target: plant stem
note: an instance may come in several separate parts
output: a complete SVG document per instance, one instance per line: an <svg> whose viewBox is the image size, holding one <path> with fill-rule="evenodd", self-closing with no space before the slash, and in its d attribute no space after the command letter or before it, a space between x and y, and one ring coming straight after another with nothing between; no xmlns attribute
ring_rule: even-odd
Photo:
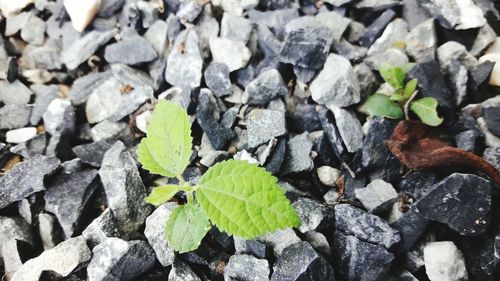
<svg viewBox="0 0 500 281"><path fill-rule="evenodd" d="M409 108L410 104L416 96L418 93L418 91L414 91L410 97L409 98L404 105L404 110L405 118L406 120L410 120L409 115Z"/></svg>

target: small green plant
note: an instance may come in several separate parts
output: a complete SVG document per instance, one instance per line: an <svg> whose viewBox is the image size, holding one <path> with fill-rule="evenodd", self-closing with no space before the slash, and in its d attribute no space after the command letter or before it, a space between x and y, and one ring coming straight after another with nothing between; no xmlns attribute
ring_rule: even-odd
<svg viewBox="0 0 500 281"><path fill-rule="evenodd" d="M172 178L176 177L180 185L169 185L156 187L145 200L150 203L157 206L169 201L178 192L185 192L187 199L187 203L174 209L165 226L166 239L174 249L181 253L195 250L211 227L211 222L221 230L229 234L247 239L251 239L287 227L299 227L300 219L281 189L278 185L275 177L262 168L244 161L232 160L217 163L204 174L194 186L185 180L182 175L189 162L192 151L191 125L186 111L170 102L161 100L157 105L147 129L147 136L140 143L138 149L139 160L143 167L153 173Z"/></svg>
<svg viewBox="0 0 500 281"><path fill-rule="evenodd" d="M380 93L376 93L370 96L360 107L360 111L366 114L394 119L409 119L409 110L416 114L420 119L424 123L431 126L439 126L444 120L438 116L437 111L438 101L430 96L415 100L414 99L418 92L416 90L418 82L415 78L405 83L407 72L412 65L410 64L403 67L393 67L389 65L383 65L379 70L382 77L388 84L394 88L394 93L388 95Z"/></svg>

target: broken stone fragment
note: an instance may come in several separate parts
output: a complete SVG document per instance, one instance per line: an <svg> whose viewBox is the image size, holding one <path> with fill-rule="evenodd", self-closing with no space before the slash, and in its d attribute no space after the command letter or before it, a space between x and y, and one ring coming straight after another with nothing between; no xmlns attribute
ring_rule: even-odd
<svg viewBox="0 0 500 281"><path fill-rule="evenodd" d="M69 15L71 19L72 24L75 29L80 32L83 32L85 29L92 21L101 8L101 0L87 0L83 1L79 0L64 0L64 6Z"/></svg>

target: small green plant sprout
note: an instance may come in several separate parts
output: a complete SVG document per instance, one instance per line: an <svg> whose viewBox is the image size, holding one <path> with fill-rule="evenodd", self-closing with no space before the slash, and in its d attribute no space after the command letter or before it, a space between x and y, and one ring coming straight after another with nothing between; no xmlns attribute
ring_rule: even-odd
<svg viewBox="0 0 500 281"><path fill-rule="evenodd" d="M438 104L437 100L431 97L425 97L420 99L414 100L418 92L416 89L418 83L417 79L412 79L406 82L406 77L407 71L412 68L412 63L401 67L393 67L386 64L381 67L379 71L382 77L395 91L390 95L380 93L376 93L370 96L361 106L359 110L369 115L378 116L393 119L409 119L409 112L410 110L418 116L423 123L432 126L439 126L444 120L438 116L437 109Z"/></svg>
<svg viewBox="0 0 500 281"><path fill-rule="evenodd" d="M218 163L209 169L194 185L184 179L182 175L189 162L192 151L191 125L188 115L184 109L162 99L157 105L147 128L147 136L140 143L138 149L139 160L143 167L152 173L171 178L177 177L179 185L168 185L156 187L145 200L150 203L157 206L169 201L177 192L185 192L187 203L176 207L166 222L165 229L167 241L177 251L182 253L194 250L199 246L202 240L213 224L226 233L246 239L251 239L281 229L289 227L298 227L300 223L300 218L277 183L277 178L259 166L244 161L234 160L229 160Z"/></svg>

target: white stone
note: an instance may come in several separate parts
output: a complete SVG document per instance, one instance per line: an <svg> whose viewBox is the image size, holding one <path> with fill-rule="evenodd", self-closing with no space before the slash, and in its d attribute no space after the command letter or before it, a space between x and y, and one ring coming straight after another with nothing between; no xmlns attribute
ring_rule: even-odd
<svg viewBox="0 0 500 281"><path fill-rule="evenodd" d="M250 50L246 47L244 43L240 41L236 41L225 38L213 37L209 41L210 48L214 62L225 63L228 67L230 72L237 70L246 66L251 56Z"/></svg>
<svg viewBox="0 0 500 281"><path fill-rule="evenodd" d="M73 27L79 32L83 32L85 29L92 21L101 8L101 0L64 0L64 5L71 19Z"/></svg>
<svg viewBox="0 0 500 281"><path fill-rule="evenodd" d="M145 111L140 114L136 116L136 118L135 122L136 128L145 133L147 133L147 127L149 123L149 121L152 115L152 112L148 110L149 111Z"/></svg>
<svg viewBox="0 0 500 281"><path fill-rule="evenodd" d="M431 242L426 244L424 248L424 255L425 267L428 278L432 281L463 281L468 280L468 276L463 255L453 242L449 241L442 241L438 242Z"/></svg>
<svg viewBox="0 0 500 281"><path fill-rule="evenodd" d="M9 143L22 143L27 141L33 138L37 135L37 131L35 127L25 127L27 128L22 128L11 130L6 133L6 141Z"/></svg>
<svg viewBox="0 0 500 281"><path fill-rule="evenodd" d="M341 171L332 167L328 166L322 166L317 169L317 174L320 181L324 184L328 186L335 186L335 182L336 182L340 175Z"/></svg>
<svg viewBox="0 0 500 281"><path fill-rule="evenodd" d="M500 147L500 138L496 136L490 132L483 117L481 117L476 120L476 121L482 132L485 136L485 143L487 146L496 147Z"/></svg>
<svg viewBox="0 0 500 281"><path fill-rule="evenodd" d="M363 205L368 211L372 211L383 204L398 197L397 193L393 186L381 179L374 180L364 188L360 188L355 190L355 194L356 198L360 200Z"/></svg>
<svg viewBox="0 0 500 281"><path fill-rule="evenodd" d="M30 4L34 2L34 0L0 0L0 9L5 17L8 18L17 14L23 9Z"/></svg>
<svg viewBox="0 0 500 281"><path fill-rule="evenodd" d="M460 30L464 29L468 29L481 27L486 24L486 20L481 9L472 2L472 0L457 0L456 3L460 11L460 23L454 28Z"/></svg>

